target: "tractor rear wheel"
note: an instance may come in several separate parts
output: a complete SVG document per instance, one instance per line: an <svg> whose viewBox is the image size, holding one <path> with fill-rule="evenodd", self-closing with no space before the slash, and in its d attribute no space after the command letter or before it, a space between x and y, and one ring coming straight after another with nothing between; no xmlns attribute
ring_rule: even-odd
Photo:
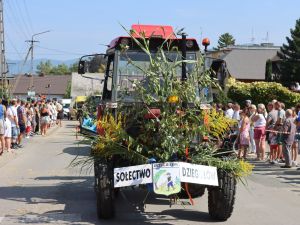
<svg viewBox="0 0 300 225"><path fill-rule="evenodd" d="M217 187L209 187L208 190L208 207L210 216L214 219L222 221L226 221L231 215L232 213L235 200L236 188L236 180L233 174L228 173L224 171L219 170L218 173L219 186Z"/></svg>

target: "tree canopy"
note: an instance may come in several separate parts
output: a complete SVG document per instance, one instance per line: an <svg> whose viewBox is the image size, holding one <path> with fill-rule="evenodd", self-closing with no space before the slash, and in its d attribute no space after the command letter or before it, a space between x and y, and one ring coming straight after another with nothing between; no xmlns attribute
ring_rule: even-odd
<svg viewBox="0 0 300 225"><path fill-rule="evenodd" d="M52 75L69 75L73 72L76 72L78 63L77 62L69 66L63 63L56 66L52 65L51 61L49 60L48 60L44 62L43 61L38 64L37 67L37 71L39 74Z"/></svg>
<svg viewBox="0 0 300 225"><path fill-rule="evenodd" d="M71 98L71 81L69 81L67 85L65 93L64 98Z"/></svg>
<svg viewBox="0 0 300 225"><path fill-rule="evenodd" d="M235 45L235 40L233 36L227 32L228 33L225 33L221 35L220 36L218 42L218 47L217 47L218 49L226 47L231 45Z"/></svg>
<svg viewBox="0 0 300 225"><path fill-rule="evenodd" d="M280 79L284 85L288 85L292 82L295 82L300 80L300 20L299 18L296 22L295 29L290 29L291 37L286 37L287 43L288 44L282 44L284 45L280 48L280 52L278 52L278 56L279 56L281 60L280 67L281 73L281 77Z"/></svg>

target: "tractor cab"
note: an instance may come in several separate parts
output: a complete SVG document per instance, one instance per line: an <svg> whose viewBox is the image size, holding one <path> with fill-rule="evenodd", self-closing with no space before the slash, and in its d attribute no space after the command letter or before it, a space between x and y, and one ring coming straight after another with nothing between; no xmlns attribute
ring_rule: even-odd
<svg viewBox="0 0 300 225"><path fill-rule="evenodd" d="M145 77L140 68L145 69L149 67L150 61L149 57L135 41L129 36L120 36L111 41L105 54L99 54L83 56L80 60L78 71L79 74L104 73L102 82L103 86L102 100L106 103L106 106L113 108L117 107L118 102L128 103L133 102L135 93L134 89L135 85L135 81L143 80ZM200 49L196 39L190 38L177 38L174 33L173 28L169 26L137 25L133 25L131 29L135 31L132 36L137 39L141 39L140 33L149 41L149 45L153 58L157 53L158 48L163 45L167 59L171 62L183 59L183 55L182 53L184 50L184 59L189 60L197 60L200 56ZM205 96L205 103L209 102L212 100L210 88L206 87L200 90L201 94ZM185 64L184 66L185 76L188 76L189 72L193 70L193 64ZM178 77L181 78L183 70L182 67L178 67Z"/></svg>

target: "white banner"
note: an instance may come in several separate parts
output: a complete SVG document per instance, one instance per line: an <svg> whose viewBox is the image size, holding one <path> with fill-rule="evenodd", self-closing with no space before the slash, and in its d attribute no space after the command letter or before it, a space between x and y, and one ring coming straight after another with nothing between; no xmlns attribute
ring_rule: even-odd
<svg viewBox="0 0 300 225"><path fill-rule="evenodd" d="M150 164L146 164L142 165L134 166L118 168L114 168L114 187L119 187L132 186L142 184L152 183L152 165Z"/></svg>
<svg viewBox="0 0 300 225"><path fill-rule="evenodd" d="M207 185L218 186L218 182L217 169L216 167L206 166L181 162L180 163L180 178L181 182L192 183Z"/></svg>

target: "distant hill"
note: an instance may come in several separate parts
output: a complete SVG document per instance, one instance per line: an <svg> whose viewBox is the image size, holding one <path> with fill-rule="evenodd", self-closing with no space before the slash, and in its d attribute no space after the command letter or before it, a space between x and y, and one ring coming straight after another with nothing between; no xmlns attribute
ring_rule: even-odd
<svg viewBox="0 0 300 225"><path fill-rule="evenodd" d="M19 60L15 60L9 59L7 61L9 65L9 74L13 74L11 75L23 73L29 73L30 71L30 61L28 61L23 67L23 61ZM63 63L69 66L78 61L79 59L61 60L50 59L44 58L40 58L42 59L37 59L33 60L33 63L34 71L36 70L36 66L42 62L49 60L51 61L52 65L56 66Z"/></svg>

